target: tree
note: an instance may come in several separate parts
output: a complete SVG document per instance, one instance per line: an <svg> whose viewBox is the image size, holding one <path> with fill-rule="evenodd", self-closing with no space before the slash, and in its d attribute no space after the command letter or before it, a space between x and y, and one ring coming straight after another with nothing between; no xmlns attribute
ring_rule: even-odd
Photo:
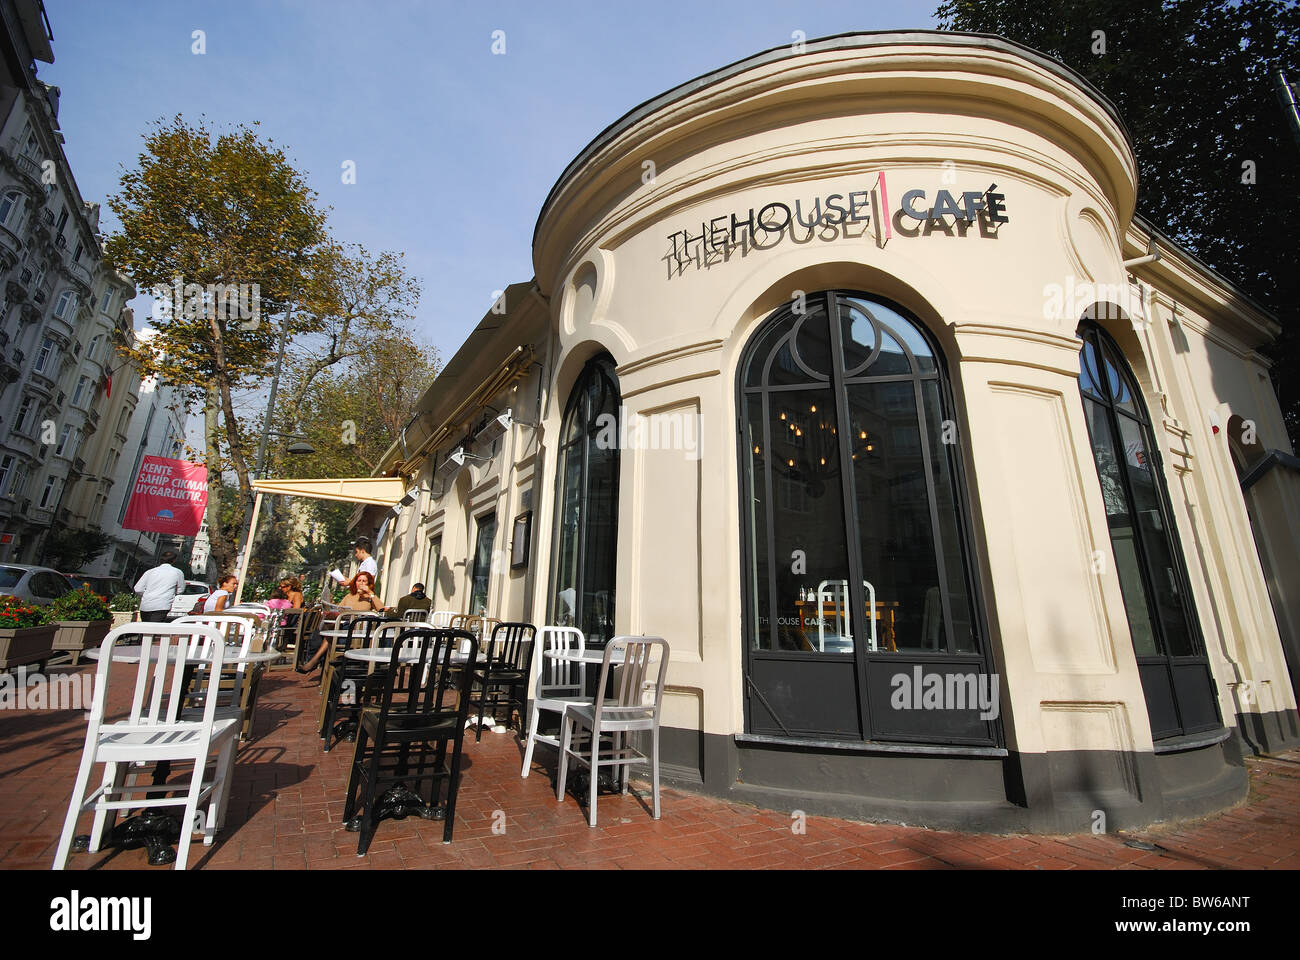
<svg viewBox="0 0 1300 960"><path fill-rule="evenodd" d="M57 524L47 535L42 548L43 562L62 570L78 571L87 564L95 560L109 545L111 538L99 529L75 529Z"/></svg>
<svg viewBox="0 0 1300 960"><path fill-rule="evenodd" d="M412 335L394 325L386 336L369 341L328 377L317 376L311 363L291 372L291 393L301 397L300 405L285 412L297 418L297 425L317 452L307 456L281 455L280 467L298 477L369 476L415 412L418 401L437 374L440 365L436 349L417 342Z"/></svg>
<svg viewBox="0 0 1300 960"><path fill-rule="evenodd" d="M1072 67L1115 103L1129 130L1139 165L1138 211L1279 316L1284 332L1269 352L1275 362L1273 377L1293 447L1300 441L1300 277L1293 264L1300 245L1300 157L1272 88L1272 69L1281 67L1293 83L1300 79L1300 6L1280 0L1049 0L1029 5L1020 0L945 0L935 12L943 29L993 33L1038 49Z"/></svg>
<svg viewBox="0 0 1300 960"><path fill-rule="evenodd" d="M227 463L235 475L239 495L232 505L234 536L224 519L222 497L210 497L208 516L212 555L221 569L233 568L235 539L242 528L251 491L245 439L234 410L234 391L266 375L279 341L267 317L283 315L288 305L306 295L324 236L325 213L316 207L316 196L280 149L245 125L217 135L201 121L191 127L179 115L145 135L137 169L122 173L121 192L108 199L122 229L106 241L106 257L142 288L151 288L164 306L153 319L159 335L139 348L118 348L137 362L143 377L155 373L164 384L182 388L189 400L201 400L205 407L206 459L210 477L218 485Z"/></svg>

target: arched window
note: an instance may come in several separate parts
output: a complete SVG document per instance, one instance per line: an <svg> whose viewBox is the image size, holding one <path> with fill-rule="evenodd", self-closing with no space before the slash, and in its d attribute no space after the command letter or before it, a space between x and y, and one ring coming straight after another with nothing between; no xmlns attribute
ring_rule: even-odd
<svg viewBox="0 0 1300 960"><path fill-rule="evenodd" d="M795 736L989 743L997 739L994 722L980 719L974 702L923 709L920 686L991 685L972 584L957 438L941 357L923 328L895 305L867 295L828 291L778 311L757 331L742 359L739 373L746 578L745 619L748 715L751 732Z"/></svg>
<svg viewBox="0 0 1300 960"><path fill-rule="evenodd" d="M1118 575L1150 719L1153 740L1212 729L1220 725L1217 702L1165 484L1162 463L1139 386L1115 342L1097 324L1086 320L1077 331L1083 342L1079 383Z"/></svg>
<svg viewBox="0 0 1300 960"><path fill-rule="evenodd" d="M588 361L572 390L562 424L557 463L556 521L550 623L579 626L589 643L607 640L614 635L619 468L618 425L621 399L612 358L605 354Z"/></svg>

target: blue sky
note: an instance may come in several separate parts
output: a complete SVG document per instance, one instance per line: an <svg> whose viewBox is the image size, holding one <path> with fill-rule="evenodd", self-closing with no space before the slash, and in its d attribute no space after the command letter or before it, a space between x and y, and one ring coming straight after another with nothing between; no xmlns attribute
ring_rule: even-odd
<svg viewBox="0 0 1300 960"><path fill-rule="evenodd" d="M85 199L101 202L116 189L123 165L133 166L149 123L178 113L216 125L260 121L263 134L280 143L331 211L330 226L337 239L401 252L424 288L416 329L448 359L492 302L492 291L532 276L531 234L540 205L563 168L598 132L641 101L712 69L791 40L794 30L815 37L859 30L933 28L935 1L782 3L765 2L645 3L480 3L460 5L406 0L243 2L184 2L180 0L45 0L54 36L55 64L38 64L40 78L61 88L60 120L72 169ZM192 54L193 31L204 30L206 54ZM505 31L505 55L491 53L495 30ZM356 164L356 184L342 184L342 164Z"/></svg>

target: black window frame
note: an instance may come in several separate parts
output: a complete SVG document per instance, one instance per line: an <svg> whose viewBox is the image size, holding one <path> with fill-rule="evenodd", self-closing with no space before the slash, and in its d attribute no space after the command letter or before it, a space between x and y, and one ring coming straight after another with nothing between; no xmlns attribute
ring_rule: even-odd
<svg viewBox="0 0 1300 960"><path fill-rule="evenodd" d="M853 654L810 653L777 649L755 650L752 643L755 600L751 583L755 573L755 547L750 533L751 509L750 443L745 431L749 415L748 394L771 389L771 385L748 388L745 378L755 353L775 326L795 321L794 303L787 303L769 315L746 339L735 374L739 517L741 530L742 642L745 729L749 733L776 733L756 726L755 698L774 715L754 680L754 660L831 662L851 658L855 662L860 736L850 737L781 730L781 734L792 739L860 739L867 742L924 743L1000 747L1005 743L1000 714L983 725L983 732L911 734L882 728L878 717L873 721L869 690L881 685L869 675L878 663L901 668L920 662L940 668L969 666L989 675L995 674L987 615L975 546L971 500L961 443L955 443L949 460L952 501L970 613L969 621L975 652L870 652L855 642ZM830 387L841 433L846 432L849 387L874 380L905 379L914 383L920 441L926 462L925 483L932 521L938 509L930 457L931 444L920 395L922 380L935 380L943 419L957 422L956 407L945 357L935 337L911 311L889 298L860 290L832 289L805 295L803 309L808 310L819 300L826 311L832 351L836 359L826 383ZM935 363L935 374L876 377L845 371L834 323L842 300L856 300L883 305L906 319L927 344ZM851 480L841 486L846 511L844 523L852 607L862 607L860 538L862 528ZM946 634L951 629L950 596L946 581L940 580ZM771 347L770 363L774 363L782 342L779 336ZM775 631L776 625L769 611L769 626Z"/></svg>
<svg viewBox="0 0 1300 960"><path fill-rule="evenodd" d="M564 535L563 515L566 508L565 476L568 468L568 457L575 448L582 448L577 497L580 521L577 526L576 561L576 581L574 585L573 624L583 631L587 644L598 647L615 635L614 623L617 606L617 544L621 459L621 450L616 442L612 450L613 464L608 523L609 536L613 546L608 578L613 588L603 627L609 635L601 637L588 630L586 611L587 556L587 534L591 526L591 479L590 446L600 429L597 422L601 413L586 408L587 391L595 379L604 378L605 396L613 397L615 418L620 418L622 396L614 359L609 353L600 353L586 362L569 393L556 444L555 505L548 596L548 622L559 623L558 611L561 552ZM581 415L582 421L576 437L568 439L571 424Z"/></svg>
<svg viewBox="0 0 1300 960"><path fill-rule="evenodd" d="M1098 390L1086 393L1081 379L1078 392L1100 488L1100 470L1085 404L1096 403L1104 412L1115 450L1123 453L1121 417L1135 423L1152 461L1150 465L1159 517L1166 540L1183 615L1193 650L1190 655L1171 655L1166 623L1159 603L1155 600L1154 573L1146 532L1137 519L1136 500L1129 471L1122 463L1118 473L1128 515L1133 518L1132 534L1146 610L1160 653L1143 655L1134 650L1147 703L1153 741L1222 728L1222 719L1212 670L1165 475L1163 454L1157 441L1143 390L1118 342L1095 320L1083 319L1075 333L1084 344L1091 344L1097 360ZM1186 708L1194 705L1183 700L1196 690L1209 690L1208 702L1213 704L1213 720L1186 723ZM1109 359L1130 395L1133 412L1122 410L1114 398L1106 370ZM1160 670L1166 675L1176 723L1161 724L1161 698L1166 691L1150 689L1153 683L1161 683ZM1203 665L1208 686L1204 689L1187 681L1186 672ZM1107 526L1112 558L1115 550L1108 515ZM1079 368L1083 370L1085 352L1081 343ZM1127 612L1128 596L1123 597Z"/></svg>

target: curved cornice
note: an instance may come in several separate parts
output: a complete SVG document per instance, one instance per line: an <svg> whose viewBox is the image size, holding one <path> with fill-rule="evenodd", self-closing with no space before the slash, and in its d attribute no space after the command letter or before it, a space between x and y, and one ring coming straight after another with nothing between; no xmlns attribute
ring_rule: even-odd
<svg viewBox="0 0 1300 960"><path fill-rule="evenodd" d="M807 42L798 54L788 44L747 58L680 85L634 108L595 137L566 168L549 193L536 221L533 240L535 266L541 258L538 252L563 230L565 215L580 215L593 188L634 167L639 177L639 156L669 153L668 145L729 121L754 117L778 104L792 121L791 105L825 104L829 98L846 95L878 97L883 110L903 95L997 106L1003 118L1022 117L1034 128L1055 130L1070 153L1079 155L1111 197L1122 224L1132 217L1136 166L1128 134L1114 106L1086 80L1063 65L1027 47L994 36L933 31L846 34Z"/></svg>

